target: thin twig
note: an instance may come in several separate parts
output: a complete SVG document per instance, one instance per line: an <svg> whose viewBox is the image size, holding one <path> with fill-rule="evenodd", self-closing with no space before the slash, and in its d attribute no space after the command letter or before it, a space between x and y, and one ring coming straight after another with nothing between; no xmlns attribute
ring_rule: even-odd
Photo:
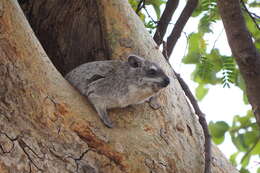
<svg viewBox="0 0 260 173"><path fill-rule="evenodd" d="M240 0L241 3L244 9L248 14L255 24L258 30L260 30L260 26L259 28L258 24L255 19L252 15L251 13L246 6L243 0Z"/></svg>
<svg viewBox="0 0 260 173"><path fill-rule="evenodd" d="M186 32L183 32L186 38L186 44L183 57L185 56L188 46L189 37L188 36Z"/></svg>
<svg viewBox="0 0 260 173"><path fill-rule="evenodd" d="M260 20L260 16L252 12L250 12L251 16L252 14L256 20Z"/></svg>
<svg viewBox="0 0 260 173"><path fill-rule="evenodd" d="M198 3L198 0L188 0L186 5L177 21L170 35L167 39L167 50L169 58L177 41L180 36L182 31L188 20L192 14L192 13L195 9Z"/></svg>
<svg viewBox="0 0 260 173"><path fill-rule="evenodd" d="M153 38L157 44L158 45L162 44L163 38L164 36L171 19L175 11L178 6L179 2L179 0L168 0L166 4L165 8L159 22L158 23L157 29Z"/></svg>
<svg viewBox="0 0 260 173"><path fill-rule="evenodd" d="M145 0L140 0L140 3L139 1L136 11L137 16L140 11L145 5Z"/></svg>
<svg viewBox="0 0 260 173"><path fill-rule="evenodd" d="M151 20L153 23L157 24L159 22L153 19L153 18L149 13L145 6L143 8L148 16Z"/></svg>
<svg viewBox="0 0 260 173"><path fill-rule="evenodd" d="M221 31L215 40L212 47L211 52L215 47L217 41L218 41L224 30L224 29L223 27Z"/></svg>
<svg viewBox="0 0 260 173"><path fill-rule="evenodd" d="M256 146L260 140L260 135L257 140L255 142L253 146L247 151L243 157L242 156L241 163L242 163L250 153Z"/></svg>
<svg viewBox="0 0 260 173"><path fill-rule="evenodd" d="M228 132L233 133L237 132L242 129L246 129L253 126L253 125L257 125L256 121L255 123L251 123L244 125L242 125L238 127L230 129L230 131Z"/></svg>

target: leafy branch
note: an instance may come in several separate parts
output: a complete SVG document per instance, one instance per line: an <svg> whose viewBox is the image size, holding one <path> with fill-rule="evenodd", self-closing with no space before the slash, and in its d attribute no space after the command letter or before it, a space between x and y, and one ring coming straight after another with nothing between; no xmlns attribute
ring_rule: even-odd
<svg viewBox="0 0 260 173"><path fill-rule="evenodd" d="M245 154L242 158L241 160L242 164L245 160L250 154L257 145L259 141L260 143L260 135L257 140L256 140L252 146Z"/></svg>
<svg viewBox="0 0 260 173"><path fill-rule="evenodd" d="M230 83L235 83L236 75L235 73L236 69L235 63L233 58L231 57L226 57L222 58L223 60L223 69L222 76L221 80L222 78L222 83L224 88L226 87L230 88Z"/></svg>

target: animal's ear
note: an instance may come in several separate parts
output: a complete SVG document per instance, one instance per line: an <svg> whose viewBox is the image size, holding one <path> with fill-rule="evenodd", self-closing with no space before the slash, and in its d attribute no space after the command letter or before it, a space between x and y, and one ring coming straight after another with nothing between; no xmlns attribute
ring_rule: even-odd
<svg viewBox="0 0 260 173"><path fill-rule="evenodd" d="M131 67L136 68L141 67L144 61L144 59L135 55L129 55L128 58L128 62Z"/></svg>

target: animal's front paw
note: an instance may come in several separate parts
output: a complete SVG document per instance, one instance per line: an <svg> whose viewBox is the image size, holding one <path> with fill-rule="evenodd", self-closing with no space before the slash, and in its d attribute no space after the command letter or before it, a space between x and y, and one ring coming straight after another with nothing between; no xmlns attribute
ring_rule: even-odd
<svg viewBox="0 0 260 173"><path fill-rule="evenodd" d="M160 108L161 106L158 101L156 96L154 96L150 98L149 103L150 107L156 110Z"/></svg>
<svg viewBox="0 0 260 173"><path fill-rule="evenodd" d="M113 121L110 121L108 118L107 120L103 120L103 123L109 128L113 128L114 126L115 125L111 122Z"/></svg>
<svg viewBox="0 0 260 173"><path fill-rule="evenodd" d="M109 128L112 128L114 126L112 122L109 118L107 112L107 110L105 108L97 106L99 104L94 104L95 107L97 112L98 112L98 114L103 123Z"/></svg>

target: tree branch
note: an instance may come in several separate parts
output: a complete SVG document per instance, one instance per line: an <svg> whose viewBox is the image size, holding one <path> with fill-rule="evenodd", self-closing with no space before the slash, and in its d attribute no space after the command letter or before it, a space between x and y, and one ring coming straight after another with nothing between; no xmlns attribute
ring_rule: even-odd
<svg viewBox="0 0 260 173"><path fill-rule="evenodd" d="M244 20L240 6L240 0L218 0L217 3L222 20L226 33L229 45L237 63L246 85L246 91L249 101L252 106L258 125L260 125L260 67L260 55L256 48L254 44L251 36L246 26L245 20Z"/></svg>
<svg viewBox="0 0 260 173"><path fill-rule="evenodd" d="M157 29L153 38L157 44L158 45L162 44L163 38L164 36L171 19L175 11L178 6L179 2L179 0L168 0L166 4L165 10L164 11L158 24Z"/></svg>
<svg viewBox="0 0 260 173"><path fill-rule="evenodd" d="M251 148L247 151L243 157L242 156L241 163L242 163L250 153L256 146L260 140L260 136L259 136Z"/></svg>
<svg viewBox="0 0 260 173"><path fill-rule="evenodd" d="M171 54L176 43L180 36L182 31L188 20L192 14L192 13L195 9L198 3L198 0L188 0L188 1L180 16L177 21L170 35L167 39L167 50L168 56L169 58Z"/></svg>

